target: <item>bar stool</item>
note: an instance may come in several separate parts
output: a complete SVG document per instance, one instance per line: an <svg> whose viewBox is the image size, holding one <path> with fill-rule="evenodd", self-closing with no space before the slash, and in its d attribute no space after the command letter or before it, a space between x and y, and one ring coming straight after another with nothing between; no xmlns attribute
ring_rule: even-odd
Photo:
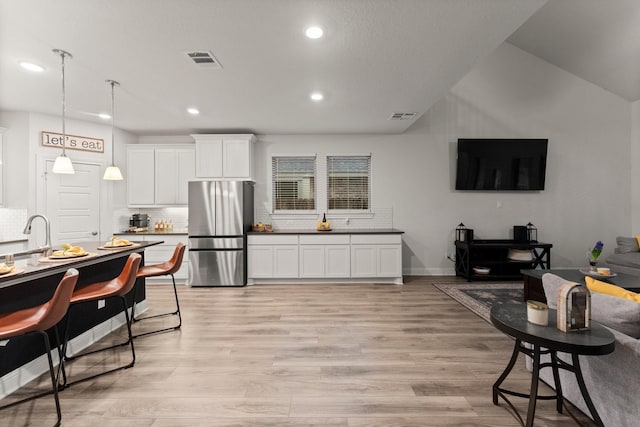
<svg viewBox="0 0 640 427"><path fill-rule="evenodd" d="M63 319L69 307L72 294L78 278L78 270L69 268L59 283L52 298L42 305L21 310L11 313L0 315L0 340L8 339L33 333L37 333L42 336L48 360L52 386L52 390L22 399L0 407L0 409L5 409L47 394L53 393L57 412L57 422L54 426L59 426L62 418L58 392L58 379L59 371L55 374L51 353L50 341L46 330L50 329Z"/></svg>
<svg viewBox="0 0 640 427"><path fill-rule="evenodd" d="M132 253L128 258L122 271L116 278L106 281L89 284L81 287L73 292L68 313L64 337L64 341L61 352L63 384L60 387L65 387L92 379L121 369L125 369L134 366L136 357L131 330L131 322L127 307L126 295L132 290L134 286L139 265L142 257L136 253ZM123 309L125 316L128 334L128 338L125 342L86 352L78 355L70 356L66 356L66 348L68 343L69 327L71 320L74 307L81 303L90 302L117 297L122 303ZM74 360L84 356L126 345L130 345L132 360L128 364L104 371L72 382L68 382L65 367L65 362Z"/></svg>
<svg viewBox="0 0 640 427"><path fill-rule="evenodd" d="M178 325L159 329L134 335L134 338L166 331L175 330L179 329L182 323L179 302L174 274L178 271L182 264L184 254L186 246L182 243L178 243L170 260L164 262L159 264L147 265L140 267L137 274L137 278L146 278L170 275L172 280L176 306L175 311L139 318L135 317L136 298L134 296L134 301L132 313L132 318L134 322L141 321L153 318L171 315L178 315ZM134 295L137 296L140 286L135 287Z"/></svg>

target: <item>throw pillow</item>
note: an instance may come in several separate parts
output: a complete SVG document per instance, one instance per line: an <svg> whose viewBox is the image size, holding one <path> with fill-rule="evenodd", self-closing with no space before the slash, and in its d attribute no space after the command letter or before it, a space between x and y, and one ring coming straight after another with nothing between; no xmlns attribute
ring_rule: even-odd
<svg viewBox="0 0 640 427"><path fill-rule="evenodd" d="M625 253L636 252L640 251L640 239L637 237L627 237L619 236L616 238L617 248L615 248L615 253Z"/></svg>
<svg viewBox="0 0 640 427"><path fill-rule="evenodd" d="M621 287L614 285L601 281L595 279L587 276L585 280L587 286L590 291L626 299L638 303L640 302L640 294L633 292L627 290Z"/></svg>
<svg viewBox="0 0 640 427"><path fill-rule="evenodd" d="M640 303L609 295L593 292L591 296L591 318L596 321L610 328L637 339L640 338ZM568 281L552 273L547 273L542 276L544 290L549 308L557 309L557 295L559 287Z"/></svg>

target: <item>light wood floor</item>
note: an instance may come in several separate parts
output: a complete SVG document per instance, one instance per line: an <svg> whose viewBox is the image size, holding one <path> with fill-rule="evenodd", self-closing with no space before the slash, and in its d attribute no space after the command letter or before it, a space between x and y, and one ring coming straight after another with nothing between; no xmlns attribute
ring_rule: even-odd
<svg viewBox="0 0 640 427"><path fill-rule="evenodd" d="M519 426L502 401L499 407L492 404L491 387L510 357L514 342L430 284L457 281L454 277L405 277L406 285L259 285L242 288L188 288L181 285L179 290L184 322L182 330L135 339L137 362L135 367L72 386L60 393L64 426L136 427L201 426L298 426L355 427L404 426ZM1 426L52 425L54 418L53 398L48 396L0 413ZM536 426L559 426L576 425L568 415L556 414L553 401L540 401L536 414ZM69 367L72 376L79 376L86 367L95 372L116 358L126 362L126 352L76 361ZM148 299L155 312L170 307L171 294L168 286L149 286ZM521 359L505 386L527 392L531 378ZM518 408L526 413L526 400L513 398ZM151 326L149 321L133 325L138 331ZM578 414L584 425L594 425L585 417ZM46 378L34 387L46 387ZM159 323L176 321L174 316Z"/></svg>

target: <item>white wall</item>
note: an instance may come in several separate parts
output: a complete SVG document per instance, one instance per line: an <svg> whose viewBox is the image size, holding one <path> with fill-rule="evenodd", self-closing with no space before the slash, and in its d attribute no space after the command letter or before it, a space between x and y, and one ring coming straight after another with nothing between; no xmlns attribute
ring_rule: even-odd
<svg viewBox="0 0 640 427"><path fill-rule="evenodd" d="M631 110L628 102L531 55L506 43L479 64L405 133L401 135L260 135L256 155L257 170L256 205L271 201L265 184L270 178L270 156L280 154L372 153L373 189L372 208L392 208L394 227L405 231L404 274L433 274L452 273L453 265L444 255L452 253L453 229L461 221L474 230L476 238L510 238L513 226L531 222L537 226L539 240L552 243L552 267L584 266L586 250L598 240L605 241L605 254L613 250L616 235L629 235L631 226L631 174L630 170ZM528 193L459 192L454 190L456 140L461 137L500 137L549 138L548 170L545 191Z"/></svg>
<svg viewBox="0 0 640 427"><path fill-rule="evenodd" d="M39 166L47 159L54 159L62 150L48 147L42 147L40 141L42 131L60 132L61 126L60 117L32 113L14 112L3 112L0 116L0 126L8 128L3 138L6 156L6 192L5 207L16 208L26 208L29 215L38 213L44 191L44 176L38 175ZM104 153L95 153L67 149L66 154L73 160L99 164L102 170L111 162L111 125L66 119L66 133L104 139L105 145ZM99 190L101 199L100 230L102 236L110 236L112 232L112 214L114 207L126 205L126 187L124 182L101 181ZM116 129L115 135L116 141L115 164L124 165L126 158L124 144L136 142L138 138L131 134ZM29 237L31 247L44 244L44 232L35 229ZM41 227L40 222L35 222L33 228Z"/></svg>
<svg viewBox="0 0 640 427"><path fill-rule="evenodd" d="M631 193L632 217L630 233L626 234L633 236L640 235L640 101L632 103L632 127L631 150L632 173L631 178Z"/></svg>

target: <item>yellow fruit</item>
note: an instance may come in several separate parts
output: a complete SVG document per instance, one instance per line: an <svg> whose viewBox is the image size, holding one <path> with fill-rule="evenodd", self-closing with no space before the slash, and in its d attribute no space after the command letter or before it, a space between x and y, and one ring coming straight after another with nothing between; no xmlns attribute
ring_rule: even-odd
<svg viewBox="0 0 640 427"><path fill-rule="evenodd" d="M71 248L72 246L72 245L68 243L64 243L66 244L61 245L61 247L63 250L67 250Z"/></svg>

